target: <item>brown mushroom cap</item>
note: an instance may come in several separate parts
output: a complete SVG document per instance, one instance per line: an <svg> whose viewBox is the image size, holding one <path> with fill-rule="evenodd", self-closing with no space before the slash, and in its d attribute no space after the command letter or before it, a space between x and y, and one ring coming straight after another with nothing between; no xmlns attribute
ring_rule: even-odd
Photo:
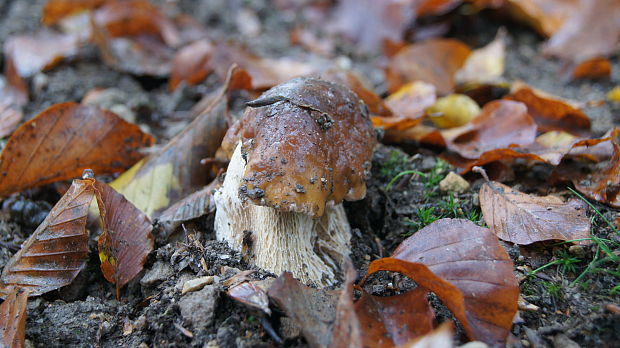
<svg viewBox="0 0 620 348"><path fill-rule="evenodd" d="M242 118L230 128L223 142L222 148L231 155L238 141L242 140L242 153L247 162L243 180L239 189L240 199L250 199L254 204L273 207L283 211L301 212L316 217L322 216L327 202L341 203L343 199L350 200L362 199L366 192L365 180L370 171L372 153L377 140L366 107L355 94L345 87L331 82L312 78L296 78L269 90L256 100L250 102Z"/></svg>

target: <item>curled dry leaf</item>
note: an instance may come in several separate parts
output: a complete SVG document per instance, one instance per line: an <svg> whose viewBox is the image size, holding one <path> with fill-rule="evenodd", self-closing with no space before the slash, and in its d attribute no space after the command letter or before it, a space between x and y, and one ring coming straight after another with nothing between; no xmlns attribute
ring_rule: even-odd
<svg viewBox="0 0 620 348"><path fill-rule="evenodd" d="M587 207L585 203L580 200L572 199L567 202L556 196L550 196L538 197L522 193L500 183L494 182L488 182L483 184L480 190L480 203L485 222L499 238L516 244L525 245L540 241L551 240L571 240L589 238L591 225L590 220L586 213ZM580 244L587 244L587 241L581 241Z"/></svg>
<svg viewBox="0 0 620 348"><path fill-rule="evenodd" d="M198 218L207 214L215 210L215 206L212 200L212 192L222 184L216 179L203 188L187 196L168 208L158 217L158 221L163 224L165 228L168 232L172 232L177 226L186 221Z"/></svg>
<svg viewBox="0 0 620 348"><path fill-rule="evenodd" d="M483 166L495 163L499 163L510 162L518 158L532 161L546 163L546 159L533 153L530 153L521 148L514 147L516 148L503 148L490 150L482 153L478 159L470 160L457 155L457 156L444 155L440 156L455 167L462 168L459 172L462 175L471 171L474 166ZM490 177L494 178L498 177L500 173L488 173ZM499 170L505 169L502 165Z"/></svg>
<svg viewBox="0 0 620 348"><path fill-rule="evenodd" d="M477 226L468 220L458 219L441 219L427 226L401 243L392 256L374 261L369 266L368 275L381 271L392 271L401 273L416 281L418 285L435 293L461 323L470 338L484 341L491 346L504 346L512 324L512 320L517 311L518 283L513 273L513 265L508 255L498 242L494 234L488 229Z"/></svg>
<svg viewBox="0 0 620 348"><path fill-rule="evenodd" d="M588 136L590 131L590 121L587 115L574 106L558 98L534 89L522 83L515 83L511 92L505 99L517 101L524 103L527 107L527 111L534 119L537 125L539 131L544 132L555 130L564 131L579 136Z"/></svg>
<svg viewBox="0 0 620 348"><path fill-rule="evenodd" d="M179 44L180 40L179 34L173 22L168 19L158 8L147 0L128 0L126 1L107 1L94 13L94 20L98 27L104 28L111 38L128 37L134 37L142 35L152 35L162 39L169 47L175 47Z"/></svg>
<svg viewBox="0 0 620 348"><path fill-rule="evenodd" d="M577 8L571 12L570 17L564 22L562 26L548 41L543 50L545 54L554 56L570 62L580 62L595 57L603 57L608 56L616 52L620 43L620 3L616 0L600 0L596 1L580 0Z"/></svg>
<svg viewBox="0 0 620 348"><path fill-rule="evenodd" d="M25 336L26 314L28 294L28 290L17 287L12 287L6 297L4 302L0 306L0 346L4 347L19 348L23 348L25 345Z"/></svg>
<svg viewBox="0 0 620 348"><path fill-rule="evenodd" d="M474 83L487 84L497 82L504 72L505 60L506 53L505 50L506 30L500 28L494 40L485 46L481 48L473 50L466 60L463 66L455 75L456 82L460 84L467 83Z"/></svg>
<svg viewBox="0 0 620 348"><path fill-rule="evenodd" d="M415 81L406 84L386 99L386 104L392 111L394 115L381 117L374 115L372 118L374 126L382 126L386 129L395 128L400 129L404 129L412 127L420 123L423 119L426 109L434 104L436 100L436 91L434 85L421 81Z"/></svg>
<svg viewBox="0 0 620 348"><path fill-rule="evenodd" d="M233 287L227 291L228 296L239 302L243 303L249 306L260 310L269 315L271 315L271 310L269 307L269 300L267 295L265 291L261 288L250 281L251 282L245 282Z"/></svg>
<svg viewBox="0 0 620 348"><path fill-rule="evenodd" d="M22 107L27 102L28 96L28 90L24 80L16 74L11 60L5 60L5 73L6 79L0 79L0 138L4 137L10 134L17 128L23 117Z"/></svg>
<svg viewBox="0 0 620 348"><path fill-rule="evenodd" d="M527 23L542 35L548 37L558 31L570 16L578 10L580 0L507 0L507 7L514 17Z"/></svg>
<svg viewBox="0 0 620 348"><path fill-rule="evenodd" d="M506 148L512 145L526 145L531 143L535 140L537 127L532 118L528 113L526 106L522 103L505 100L498 100L486 104L479 115L471 123L460 128L453 129L443 134L447 140L449 149L457 153L464 158L477 159L484 153L491 150Z"/></svg>
<svg viewBox="0 0 620 348"><path fill-rule="evenodd" d="M597 201L607 204L612 207L616 208L620 208L620 128L614 128L611 133L611 142L613 146L613 153L611 158L606 166L600 170L598 170L584 178L573 178L573 183L577 189L588 197Z"/></svg>
<svg viewBox="0 0 620 348"><path fill-rule="evenodd" d="M42 16L42 23L45 25L53 25L59 22L64 18L86 10L91 10L96 8L103 4L106 0L48 0L43 7Z"/></svg>
<svg viewBox="0 0 620 348"><path fill-rule="evenodd" d="M422 287L418 287L403 294L383 297L374 296L362 291L362 296L355 304L355 309L360 325L364 329L362 334L365 347L392 347L402 345L433 330L435 315L427 299L428 290Z"/></svg>
<svg viewBox="0 0 620 348"><path fill-rule="evenodd" d="M180 49L176 54L172 62L172 68L169 84L169 89L174 91L181 82L185 82L190 85L195 85L203 81L211 71L209 60L213 51L213 46L209 40L205 39L200 39Z"/></svg>
<svg viewBox="0 0 620 348"><path fill-rule="evenodd" d="M123 171L143 157L139 150L154 143L153 137L142 132L138 126L128 123L112 112L70 102L50 106L38 115L18 128L9 139L0 156L0 197L25 189L79 176L87 167L100 174L105 174Z"/></svg>
<svg viewBox="0 0 620 348"><path fill-rule="evenodd" d="M6 297L11 286L23 287L30 290L29 296L37 296L69 284L85 266L88 255L88 234L85 228L89 207L93 199L95 179L91 178L86 178L82 180L75 179L69 189L53 208L45 219L22 246L21 250L16 253L7 263L0 279L0 296Z"/></svg>
<svg viewBox="0 0 620 348"><path fill-rule="evenodd" d="M269 297L292 319L301 330L308 343L312 347L327 347L330 342L331 332L331 327L330 323L333 322L337 299L335 294L322 290L318 290L304 285L293 277L290 272L285 272L274 281L268 292Z"/></svg>
<svg viewBox="0 0 620 348"><path fill-rule="evenodd" d="M107 184L100 182L95 182L96 196L103 227L103 231L98 241L99 255L103 275L110 282L116 285L117 300L120 298L120 289L137 275L142 269L148 255L153 249L154 241L152 233L152 226L147 216Z"/></svg>
<svg viewBox="0 0 620 348"><path fill-rule="evenodd" d="M379 48L383 40L386 39L397 42L403 40L403 35L408 25L415 18L414 4L414 0L387 0L383 1L365 0L346 0L340 2L335 10L333 15L334 29L367 49L373 50Z"/></svg>
<svg viewBox="0 0 620 348"><path fill-rule="evenodd" d="M571 79L575 80L578 79L602 79L609 78L611 75L612 66L609 60L605 58L593 58L579 63L573 67L572 72Z"/></svg>
<svg viewBox="0 0 620 348"><path fill-rule="evenodd" d="M432 39L420 43L416 43L405 47L398 51L392 59L386 71L386 77L390 92L394 93L405 84L416 80L420 80L432 84L436 87L438 94L442 95L450 93L454 88L455 84L454 75L463 65L471 51L469 47L462 42L452 39Z"/></svg>
<svg viewBox="0 0 620 348"><path fill-rule="evenodd" d="M142 35L130 38L120 37L116 38L112 38L104 27L91 20L91 28L94 43L97 45L103 61L109 66L121 71L137 75L144 75L160 77L167 77L170 73L174 51L163 42L159 37L152 35Z"/></svg>
<svg viewBox="0 0 620 348"><path fill-rule="evenodd" d="M250 79L246 72L238 68L232 68L226 82L222 88L216 92L210 103L183 131L172 139L162 148L134 166L114 181L111 186L123 195L139 209L152 218L161 213L161 211L185 196L207 185L212 179L209 168L199 163L201 159L214 157L215 153L220 145L227 129L227 112L228 92L235 89L249 89L251 84Z"/></svg>
<svg viewBox="0 0 620 348"><path fill-rule="evenodd" d="M29 77L40 71L48 70L59 63L65 58L73 56L77 54L79 43L79 37L76 35L62 33L45 29L33 34L16 35L8 38L4 45L5 56L12 61L15 66L17 74L22 77Z"/></svg>
<svg viewBox="0 0 620 348"><path fill-rule="evenodd" d="M354 283L357 277L357 273L354 268L351 261L348 257L344 259L343 266L345 277L343 287L338 298L335 321L332 330L331 335L330 348L361 348L363 345L362 331L359 320L358 320L353 302L354 302Z"/></svg>

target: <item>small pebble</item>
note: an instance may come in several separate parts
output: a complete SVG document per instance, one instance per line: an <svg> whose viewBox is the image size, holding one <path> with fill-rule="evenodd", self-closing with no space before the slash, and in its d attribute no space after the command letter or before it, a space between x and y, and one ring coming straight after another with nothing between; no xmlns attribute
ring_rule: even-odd
<svg viewBox="0 0 620 348"><path fill-rule="evenodd" d="M470 185L466 180L459 175L451 171L439 184L440 190L446 192L452 192L463 193L469 189Z"/></svg>

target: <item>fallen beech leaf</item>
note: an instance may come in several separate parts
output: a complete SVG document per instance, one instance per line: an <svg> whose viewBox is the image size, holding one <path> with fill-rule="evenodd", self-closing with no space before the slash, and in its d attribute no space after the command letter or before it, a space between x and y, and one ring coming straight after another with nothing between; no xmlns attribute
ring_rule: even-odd
<svg viewBox="0 0 620 348"><path fill-rule="evenodd" d="M345 277L342 289L338 298L335 321L331 333L331 340L329 348L363 348L362 330L353 304L354 298L354 283L357 277L357 273L354 268L351 261L348 257L343 261L343 266Z"/></svg>
<svg viewBox="0 0 620 348"><path fill-rule="evenodd" d="M387 39L397 42L403 40L403 35L409 23L413 20L415 15L414 4L415 0L387 0L383 1L365 0L345 0L340 2L334 11L333 17L335 21L334 25L334 29L350 39L358 43L363 47L370 50L378 49L383 39Z"/></svg>
<svg viewBox="0 0 620 348"><path fill-rule="evenodd" d="M5 56L14 63L17 74L22 77L29 77L38 72L50 69L65 58L73 56L77 53L79 42L77 35L65 34L45 29L33 34L16 35L8 38L4 45Z"/></svg>
<svg viewBox="0 0 620 348"><path fill-rule="evenodd" d="M482 153L478 159L471 160L458 156L452 156L442 155L441 157L454 166L462 169L458 173L462 175L471 171L474 166L482 166L497 162L501 162L512 161L518 158L544 163L548 162L544 158L533 153L519 151L525 151L524 149L515 147L516 148L503 148L490 150ZM497 175L489 173L489 177L497 177Z"/></svg>
<svg viewBox="0 0 620 348"><path fill-rule="evenodd" d="M611 64L609 60L605 58L592 58L577 64L573 69L571 79L575 80L578 79L603 79L611 77Z"/></svg>
<svg viewBox="0 0 620 348"><path fill-rule="evenodd" d="M392 271L401 273L416 281L418 285L435 293L461 323L470 338L483 341L492 346L503 346L512 326L512 320L517 311L518 283L513 273L513 265L508 255L498 242L494 234L488 229L477 226L468 220L458 219L441 219L427 226L401 243L392 256L374 261L369 266L368 275L381 271Z"/></svg>
<svg viewBox="0 0 620 348"><path fill-rule="evenodd" d="M613 146L613 154L606 167L596 171L585 178L575 178L573 175L573 183L578 190L588 197L597 201L607 204L612 207L616 208L620 208L620 128L614 128L611 133L611 142Z"/></svg>
<svg viewBox="0 0 620 348"><path fill-rule="evenodd" d="M440 148L446 147L445 139L438 129L428 126L422 124L418 124L412 127L408 127L408 124L404 123L402 127L397 124L386 127L384 136L382 142L389 144L395 144L404 145L411 144L415 145L419 144L423 144ZM382 124L377 124L376 118L373 118L373 124L375 127ZM409 120L405 120L406 123Z"/></svg>
<svg viewBox="0 0 620 348"><path fill-rule="evenodd" d="M433 331L434 313L427 299L428 290L422 287L418 287L403 294L383 297L374 296L362 291L362 296L354 305L360 325L364 330L362 335L365 347L392 347L404 344L413 339Z"/></svg>
<svg viewBox="0 0 620 348"><path fill-rule="evenodd" d="M395 115L409 119L420 119L424 116L425 110L435 104L436 98L436 90L433 85L422 81L414 81L403 86L394 93L387 97L386 104Z"/></svg>
<svg viewBox="0 0 620 348"><path fill-rule="evenodd" d="M143 35L152 35L157 36L163 40L169 47L177 47L180 43L179 33L173 23L154 5L147 0L127 0L125 1L107 1L94 13L94 20L98 27L104 28L111 38L128 37L133 37Z"/></svg>
<svg viewBox="0 0 620 348"><path fill-rule="evenodd" d="M451 135L443 134L447 141L449 149L466 158L473 159L480 158L483 153L492 150L504 148L514 145L527 145L534 141L537 127L524 104L506 100L498 100L486 104L478 117L474 118L471 123L460 128L450 129Z"/></svg>
<svg viewBox="0 0 620 348"><path fill-rule="evenodd" d="M210 63L211 66L221 79L225 78L228 71L233 64L237 64L241 68L247 71L252 78L253 89L267 89L294 78L311 74L320 69L308 63L294 60L288 58L272 59L259 57L243 48L227 43L216 43L213 55L211 56Z"/></svg>
<svg viewBox="0 0 620 348"><path fill-rule="evenodd" d="M505 60L506 53L505 49L506 31L502 28L498 32L494 40L485 46L481 48L473 50L466 60L462 68L456 72L455 77L456 82L460 84L467 83L474 83L487 84L497 82L504 72Z"/></svg>
<svg viewBox="0 0 620 348"><path fill-rule="evenodd" d="M391 115L393 113L383 100L375 93L371 90L367 88L363 82L354 72L347 70L332 68L317 74L319 78L320 78L347 86L368 106L370 114L374 115L385 116Z"/></svg>
<svg viewBox="0 0 620 348"><path fill-rule="evenodd" d="M28 290L17 287L13 287L7 295L5 300L0 306L0 346L4 347L19 348L23 348L25 345L25 335L26 315L28 294Z"/></svg>
<svg viewBox="0 0 620 348"><path fill-rule="evenodd" d="M466 95L454 93L444 97L440 98L430 107L426 111L429 119L439 128L450 128L462 126L470 122L480 114L481 110L477 103L472 99Z"/></svg>
<svg viewBox="0 0 620 348"><path fill-rule="evenodd" d="M85 176L83 180L76 179L66 193L53 208L45 219L25 242L20 250L9 260L5 266L0 279L0 296L6 297L10 286L18 286L30 290L29 296L37 296L69 284L85 266L88 256L88 233L85 228L89 207L93 199L94 191L94 178Z"/></svg>
<svg viewBox="0 0 620 348"><path fill-rule="evenodd" d="M226 82L214 95L209 104L183 131L172 139L162 148L147 158L139 162L113 182L111 186L123 195L139 209L152 218L156 217L165 208L206 185L214 178L209 175L209 168L199 163L201 159L213 157L220 145L227 130L227 96L230 91L236 89L249 89L251 84L250 79L246 72L238 68L232 68Z"/></svg>
<svg viewBox="0 0 620 348"><path fill-rule="evenodd" d="M290 272L284 272L281 276L276 279L268 291L269 296L300 328L310 347L327 347L330 342L331 334L331 327L330 323L334 320L334 316L336 305L336 295L322 290L318 290L304 285L293 277Z"/></svg>
<svg viewBox="0 0 620 348"><path fill-rule="evenodd" d="M454 348L453 335L453 329L454 325L450 322L444 322L436 329L421 337L415 339L403 345L401 345L397 348Z"/></svg>
<svg viewBox="0 0 620 348"><path fill-rule="evenodd" d="M138 126L128 123L115 114L107 111L70 102L65 102L51 106L18 128L9 139L0 156L0 172L2 176L0 183L0 197L29 188L79 176L86 167L101 174L121 172L144 156L138 151L153 144L153 137L142 132Z"/></svg>
<svg viewBox="0 0 620 348"><path fill-rule="evenodd" d="M212 192L222 184L216 179L203 188L185 197L169 207L158 217L158 221L163 224L166 231L170 233L183 222L203 216L215 210L215 205L211 198L212 198Z"/></svg>
<svg viewBox="0 0 620 348"><path fill-rule="evenodd" d="M23 117L22 107L27 102L28 96L28 91L24 81L18 76L15 73L10 60L5 61L5 76L7 76L6 80L0 78L0 139L12 133L17 128ZM12 77L8 75L14 74ZM15 82L18 86L14 86Z"/></svg>
<svg viewBox="0 0 620 348"><path fill-rule="evenodd" d="M588 136L590 131L590 121L587 115L577 108L564 101L534 89L522 83L515 83L511 92L505 99L518 101L524 103L527 107L527 111L534 119L540 132L545 132L553 130L565 131L578 136Z"/></svg>
<svg viewBox="0 0 620 348"><path fill-rule="evenodd" d="M454 75L463 65L471 50L462 42L452 39L432 39L423 42L412 44L401 49L392 59L386 71L386 78L390 92L394 93L405 84L412 81L419 80L433 84L437 89L438 94L443 95L450 93L454 88L455 83L454 79Z"/></svg>
<svg viewBox="0 0 620 348"><path fill-rule="evenodd" d="M143 35L131 38L111 38L106 29L98 25L92 19L91 26L93 40L99 49L102 58L106 65L110 66L120 71L126 72L137 75L146 75L158 77L166 77L170 74L171 68L171 64L174 54L173 50L157 37L147 35Z"/></svg>
<svg viewBox="0 0 620 348"><path fill-rule="evenodd" d="M169 90L173 91L183 81L190 85L195 85L203 81L211 71L209 64L209 60L213 50L213 46L210 41L206 39L202 39L194 42L180 49L176 54L172 62L172 69L169 84Z"/></svg>
<svg viewBox="0 0 620 348"><path fill-rule="evenodd" d="M544 36L550 36L559 30L569 17L578 10L580 0L507 0L509 10L513 16L527 23Z"/></svg>
<svg viewBox="0 0 620 348"><path fill-rule="evenodd" d="M243 303L249 306L260 310L269 315L271 315L271 311L269 307L269 300L267 295L263 289L257 286L253 282L245 282L233 287L227 291L228 296L239 302Z"/></svg>
<svg viewBox="0 0 620 348"><path fill-rule="evenodd" d="M98 7L107 0L48 0L43 8L41 21L45 25L49 26L57 23L64 18L86 10L90 10Z"/></svg>
<svg viewBox="0 0 620 348"><path fill-rule="evenodd" d="M101 263L101 269L106 280L116 285L116 297L120 300L120 289L137 275L142 269L148 255L153 249L154 242L151 223L148 217L107 184L100 182L95 182L95 194L102 222L103 231L98 241L99 256Z"/></svg>
<svg viewBox="0 0 620 348"><path fill-rule="evenodd" d="M526 194L516 191L505 185L495 182L488 182L483 184L480 190L480 204L485 222L498 237L504 240L521 245L525 245L547 240L570 240L588 238L590 234L590 220L586 213L588 207L580 200L572 199L567 202L556 196L549 196L539 197ZM581 241L580 244L588 244L588 241Z"/></svg>
<svg viewBox="0 0 620 348"><path fill-rule="evenodd" d="M561 27L547 42L543 50L545 54L557 57L570 62L580 62L595 57L605 57L617 52L618 44L620 44L620 3L616 0L603 0L595 1L581 0L577 9L575 9Z"/></svg>

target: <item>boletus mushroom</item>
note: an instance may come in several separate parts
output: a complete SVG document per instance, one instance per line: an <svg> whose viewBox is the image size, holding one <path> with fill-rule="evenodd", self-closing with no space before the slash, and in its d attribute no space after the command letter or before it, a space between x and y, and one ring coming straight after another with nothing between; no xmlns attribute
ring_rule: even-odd
<svg viewBox="0 0 620 348"><path fill-rule="evenodd" d="M367 108L354 93L344 86L315 78L297 78L272 88L255 100L248 103L244 114L228 131L221 146L231 159L222 186L214 195L216 207L215 227L217 239L225 241L255 265L278 275L286 270L305 283L320 286L332 285L338 277L341 263L350 252L350 227L342 205L342 200L360 200L366 195L366 179L370 174L371 159L376 139Z"/></svg>

